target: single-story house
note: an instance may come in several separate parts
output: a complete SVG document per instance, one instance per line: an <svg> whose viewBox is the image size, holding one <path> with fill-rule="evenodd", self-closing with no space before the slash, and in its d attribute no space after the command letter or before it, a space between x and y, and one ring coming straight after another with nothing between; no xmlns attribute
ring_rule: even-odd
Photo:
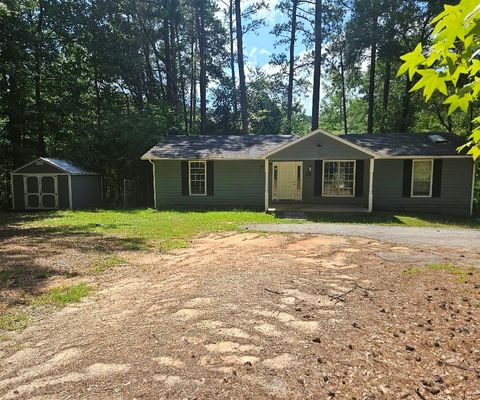
<svg viewBox="0 0 480 400"><path fill-rule="evenodd" d="M86 171L68 161L58 159L41 157L13 171L11 175L12 204L14 210L37 210L60 209L80 209L100 207L103 203L103 187L102 176L96 173Z"/></svg>
<svg viewBox="0 0 480 400"><path fill-rule="evenodd" d="M250 207L273 211L369 211L392 210L396 211L471 214L473 205L474 167L473 157L456 152L465 139L452 134L425 134L403 133L334 135L320 129L304 136L271 135L243 136L234 135L196 136L169 135L141 157L153 164L154 202L156 208L192 207Z"/></svg>

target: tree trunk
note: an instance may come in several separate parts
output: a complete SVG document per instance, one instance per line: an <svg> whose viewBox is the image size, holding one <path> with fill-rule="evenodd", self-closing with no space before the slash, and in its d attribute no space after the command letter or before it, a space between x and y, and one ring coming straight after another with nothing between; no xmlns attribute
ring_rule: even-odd
<svg viewBox="0 0 480 400"><path fill-rule="evenodd" d="M35 105L36 118L37 140L37 156L45 156L46 154L45 132L42 99L41 85L42 61L42 51L44 8L44 0L39 0L39 4L38 17L35 35L34 54L34 67Z"/></svg>
<svg viewBox="0 0 480 400"><path fill-rule="evenodd" d="M295 57L295 52L297 16L297 12L298 0L292 0L291 30L290 34L289 55L289 72L288 76L287 99L287 134L290 134L292 130L293 98L294 69Z"/></svg>
<svg viewBox="0 0 480 400"><path fill-rule="evenodd" d="M386 60L385 69L384 83L383 90L383 99L382 110L383 108L381 127L381 131L383 134L386 130L386 121L388 113L389 97L391 77L391 70L392 68L390 60Z"/></svg>
<svg viewBox="0 0 480 400"><path fill-rule="evenodd" d="M321 51L322 49L322 0L315 0L315 25L314 34L315 38L314 59L313 92L312 95L312 120L311 127L312 131L318 129L319 125L320 96L321 67L322 59Z"/></svg>
<svg viewBox="0 0 480 400"><path fill-rule="evenodd" d="M348 134L347 116L346 97L345 76L344 72L343 51L343 47L340 52L340 69L341 75L342 97L343 120L344 130L344 135Z"/></svg>
<svg viewBox="0 0 480 400"><path fill-rule="evenodd" d="M375 76L376 60L377 44L375 39L371 45L370 66L369 82L368 105L368 112L367 129L367 133L373 133L374 117L374 107L375 85Z"/></svg>
<svg viewBox="0 0 480 400"><path fill-rule="evenodd" d="M409 126L410 102L411 93L410 92L412 85L411 81L410 81L407 76L405 83L405 89L404 94L402 100L402 107L401 118L399 126L399 131L402 132L406 132Z"/></svg>
<svg viewBox="0 0 480 400"><path fill-rule="evenodd" d="M246 88L246 82L244 65L243 46L243 42L242 19L240 3L241 0L235 0L236 31L237 35L237 56L239 73L240 89L240 103L241 109L242 131L243 134L248 135L249 128L248 125L248 108Z"/></svg>
<svg viewBox="0 0 480 400"><path fill-rule="evenodd" d="M229 7L229 24L230 46L230 60L231 78L232 90L233 112L235 120L237 120L238 110L237 93L236 88L235 65L234 37L234 20L233 16L234 12L234 0L230 0Z"/></svg>
<svg viewBox="0 0 480 400"><path fill-rule="evenodd" d="M199 0L199 5L197 15L197 32L199 47L200 75L199 79L200 101L200 133L205 135L206 131L206 90L207 82L206 59L206 52L205 29L205 1Z"/></svg>
<svg viewBox="0 0 480 400"><path fill-rule="evenodd" d="M172 16L176 11L177 5L173 0L169 0L171 1L171 6L169 12L171 16L170 21L169 27L170 31L170 51L171 59L170 57L171 75L172 95L173 101L173 105L176 112L178 112L179 107L178 98L178 93L177 54L176 24L175 18L172 18Z"/></svg>
<svg viewBox="0 0 480 400"><path fill-rule="evenodd" d="M196 41L195 37L192 37L191 47L190 52L191 61L190 82L190 104L189 127L189 133L192 134L193 132L195 115L196 111L196 85L197 81L196 74L196 59L195 61L196 48L195 47Z"/></svg>

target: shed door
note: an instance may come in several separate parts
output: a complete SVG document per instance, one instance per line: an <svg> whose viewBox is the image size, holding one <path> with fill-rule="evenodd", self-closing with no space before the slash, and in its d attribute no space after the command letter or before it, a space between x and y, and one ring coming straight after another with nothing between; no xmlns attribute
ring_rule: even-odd
<svg viewBox="0 0 480 400"><path fill-rule="evenodd" d="M25 204L25 209L54 209L58 208L58 188L56 175L26 175L24 178Z"/></svg>

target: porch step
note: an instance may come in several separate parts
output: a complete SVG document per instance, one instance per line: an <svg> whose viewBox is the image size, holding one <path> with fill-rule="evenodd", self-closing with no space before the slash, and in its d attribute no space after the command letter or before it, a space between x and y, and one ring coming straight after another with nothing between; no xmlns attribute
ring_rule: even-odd
<svg viewBox="0 0 480 400"><path fill-rule="evenodd" d="M305 220L306 218L305 212L301 211L285 211L281 213L281 217L287 219L298 219Z"/></svg>

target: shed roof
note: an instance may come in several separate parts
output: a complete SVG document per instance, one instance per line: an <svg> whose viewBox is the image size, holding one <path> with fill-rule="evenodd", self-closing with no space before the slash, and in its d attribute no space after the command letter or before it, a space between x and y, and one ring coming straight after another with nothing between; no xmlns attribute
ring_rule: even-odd
<svg viewBox="0 0 480 400"><path fill-rule="evenodd" d="M194 135L190 136L178 135L170 135L165 137L154 147L141 157L144 159L256 159L282 145L292 141L299 137L291 135Z"/></svg>
<svg viewBox="0 0 480 400"><path fill-rule="evenodd" d="M370 150L383 157L420 156L458 156L465 155L466 152L459 154L457 148L466 142L466 138L450 133L436 133L393 133L371 134L359 134L339 135L344 139L352 143ZM437 142L431 139L431 135L439 135L446 140Z"/></svg>
<svg viewBox="0 0 480 400"><path fill-rule="evenodd" d="M40 157L20 167L13 171L13 173L17 172L30 165L40 160L45 162L57 168L66 173L73 175L96 175L95 173L89 172L75 165L69 161L55 158Z"/></svg>

